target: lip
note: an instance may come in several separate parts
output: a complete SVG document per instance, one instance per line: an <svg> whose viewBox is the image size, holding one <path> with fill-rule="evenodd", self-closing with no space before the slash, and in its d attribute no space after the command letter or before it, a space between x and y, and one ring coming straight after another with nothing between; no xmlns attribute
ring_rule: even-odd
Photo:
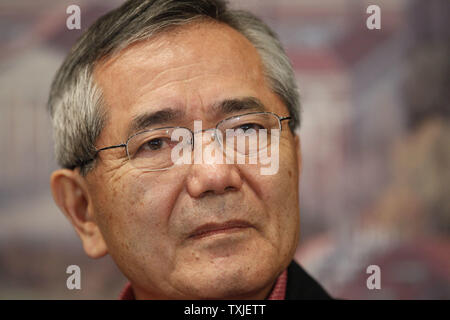
<svg viewBox="0 0 450 320"><path fill-rule="evenodd" d="M224 223L209 223L202 225L194 230L188 237L190 239L199 239L221 233L229 233L239 231L242 229L250 228L252 225L245 221L241 220L231 220Z"/></svg>

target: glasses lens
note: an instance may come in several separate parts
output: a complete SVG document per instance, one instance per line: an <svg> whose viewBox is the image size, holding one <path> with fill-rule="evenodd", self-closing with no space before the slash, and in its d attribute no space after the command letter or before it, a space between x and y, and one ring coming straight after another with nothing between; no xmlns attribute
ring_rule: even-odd
<svg viewBox="0 0 450 320"><path fill-rule="evenodd" d="M254 113L233 117L225 120L220 123L218 128L222 134L218 136L224 149L228 151L233 150L244 155L254 155L270 146L271 136L272 130L280 130L280 124L278 119L274 114L268 113Z"/></svg>
<svg viewBox="0 0 450 320"><path fill-rule="evenodd" d="M130 138L127 144L127 153L132 165L136 168L147 170L156 170L169 168L174 165L174 160L172 154L173 149L178 146L182 148L190 142L190 131L183 128L169 128L165 129L150 130L135 135ZM175 141L172 141L172 136L174 137ZM174 135L174 130L177 130Z"/></svg>

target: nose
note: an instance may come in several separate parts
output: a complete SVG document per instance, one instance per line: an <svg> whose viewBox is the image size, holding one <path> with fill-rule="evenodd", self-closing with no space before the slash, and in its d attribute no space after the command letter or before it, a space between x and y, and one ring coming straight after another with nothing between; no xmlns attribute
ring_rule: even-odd
<svg viewBox="0 0 450 320"><path fill-rule="evenodd" d="M200 198L207 195L218 194L223 194L227 192L236 191L240 190L243 183L239 169L235 164L219 163L207 163L202 156L202 161L194 162L190 167L186 183L187 183L187 190L190 195L195 198ZM214 152L222 152L220 146L220 145L216 139L211 140L211 136L200 134L199 136L195 135L195 140L202 139L202 143L200 144L196 142L194 148L194 152L200 152L204 155L205 148L210 144L214 144ZM209 130L202 130L202 133Z"/></svg>

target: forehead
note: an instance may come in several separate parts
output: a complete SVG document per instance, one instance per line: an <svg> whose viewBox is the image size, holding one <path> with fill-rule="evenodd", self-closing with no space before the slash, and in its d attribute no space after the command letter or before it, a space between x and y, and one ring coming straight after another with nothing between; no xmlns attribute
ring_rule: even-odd
<svg viewBox="0 0 450 320"><path fill-rule="evenodd" d="M103 93L108 116L108 122L100 138L122 139L132 119L144 112L156 111L167 108L180 109L191 119L203 119L208 116L208 109L220 100L234 98L254 96L263 101L268 100L271 93L266 84L261 60L254 46L241 34L228 26L216 23L202 22L183 26L161 34L148 40L133 44L114 57L95 65L94 76Z"/></svg>

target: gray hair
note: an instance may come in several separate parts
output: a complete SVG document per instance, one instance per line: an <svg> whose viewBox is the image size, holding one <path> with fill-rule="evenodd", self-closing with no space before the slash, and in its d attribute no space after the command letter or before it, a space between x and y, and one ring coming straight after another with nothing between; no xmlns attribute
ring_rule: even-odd
<svg viewBox="0 0 450 320"><path fill-rule="evenodd" d="M207 19L228 25L242 34L253 44L262 59L265 75L271 88L281 99L286 106L292 118L289 125L293 132L300 124L300 103L293 69L276 35L267 25L254 15L245 11L228 9L226 3L222 0L128 0L121 6L98 19L82 36L72 48L56 75L53 81L48 102L48 106L52 119L56 158L61 167L73 169L81 166L81 173L86 174L93 165L91 160L95 158L96 150L95 143L105 124L107 115L102 99L101 89L96 84L93 77L94 66L99 60L112 56L133 43L147 39L154 35L175 27L184 25L199 19Z"/></svg>

